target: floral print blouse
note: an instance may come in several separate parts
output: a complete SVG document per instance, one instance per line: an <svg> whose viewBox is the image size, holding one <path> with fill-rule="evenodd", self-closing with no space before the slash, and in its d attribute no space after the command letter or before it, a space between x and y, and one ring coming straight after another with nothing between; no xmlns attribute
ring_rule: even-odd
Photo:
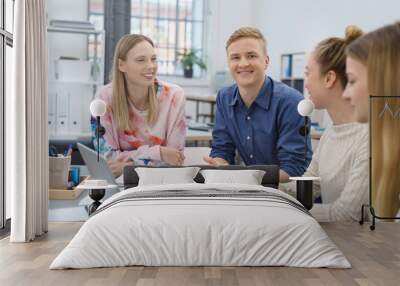
<svg viewBox="0 0 400 286"><path fill-rule="evenodd" d="M99 90L97 96L106 102L107 106L107 111L105 115L101 117L101 124L106 130L101 143L101 149L103 154L108 159L124 159L127 157L134 161L140 161L145 163L161 161L160 146L166 146L178 149L183 150L185 143L186 132L185 109L185 99L183 89L176 85L164 82L157 81L158 87L157 91L158 107L157 119L154 125L150 126L147 121L147 111L139 111L129 100L130 117L133 122L134 130L118 130L113 118L112 103L112 83L106 85Z"/></svg>

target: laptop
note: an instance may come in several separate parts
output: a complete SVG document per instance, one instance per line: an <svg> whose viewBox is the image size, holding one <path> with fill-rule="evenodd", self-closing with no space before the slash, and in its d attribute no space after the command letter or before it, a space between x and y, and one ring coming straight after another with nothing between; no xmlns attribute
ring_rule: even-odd
<svg viewBox="0 0 400 286"><path fill-rule="evenodd" d="M88 169L91 179L100 179L107 180L108 184L113 185L117 185L122 186L116 180L109 167L106 159L100 154L98 162L97 160L97 151L94 150L80 143L77 143L77 146L82 157Z"/></svg>

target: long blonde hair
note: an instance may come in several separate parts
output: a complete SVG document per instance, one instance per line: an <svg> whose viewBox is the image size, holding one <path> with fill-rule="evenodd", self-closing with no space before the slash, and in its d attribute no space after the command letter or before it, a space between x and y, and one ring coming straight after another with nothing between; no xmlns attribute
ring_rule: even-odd
<svg viewBox="0 0 400 286"><path fill-rule="evenodd" d="M372 199L372 205L377 211L377 215L383 217L394 217L398 213L400 206L400 128L400 98L394 96L400 96L400 22L397 23L383 27L367 34L350 44L347 49L347 55L365 65L367 69L368 87L369 94L373 96L385 96L385 98L369 98L372 100L370 118L371 133L372 171L371 175ZM382 112L386 107L390 107L392 112ZM388 99L386 96L394 97Z"/></svg>
<svg viewBox="0 0 400 286"><path fill-rule="evenodd" d="M126 80L124 73L119 70L119 60L126 61L128 52L135 46L141 42L146 41L150 43L154 48L154 45L151 39L143 35L131 34L122 37L118 42L116 46L113 61L113 66L111 78L112 82L112 110L113 118L116 123L118 129L122 131L132 131L135 129L130 119L127 87ZM149 110L147 120L150 125L153 125L157 119L157 108L158 110L156 92L156 83L153 83L149 88L148 95L149 93Z"/></svg>

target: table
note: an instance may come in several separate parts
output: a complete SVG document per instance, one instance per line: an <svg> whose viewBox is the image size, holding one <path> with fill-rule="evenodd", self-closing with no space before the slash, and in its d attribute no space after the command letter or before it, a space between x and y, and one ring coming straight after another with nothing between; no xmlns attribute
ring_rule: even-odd
<svg viewBox="0 0 400 286"><path fill-rule="evenodd" d="M216 94L206 95L201 95L189 94L187 95L186 96L186 100L189 101L195 101L196 103L196 121L199 122L199 118L202 117L208 117L210 118L210 122L214 122L215 113L214 112L214 107L216 103ZM210 113L208 114L203 114L199 113L199 105L201 102L210 104Z"/></svg>
<svg viewBox="0 0 400 286"><path fill-rule="evenodd" d="M212 131L206 131L194 130L188 129L187 131L186 138L185 143L186 141L186 145L193 143L194 143L194 146L198 146L198 143L201 142L208 142L208 146L211 146L212 136Z"/></svg>
<svg viewBox="0 0 400 286"><path fill-rule="evenodd" d="M187 131L186 138L186 142L203 141L211 141L212 139L212 131L206 131L194 130L188 129Z"/></svg>
<svg viewBox="0 0 400 286"><path fill-rule="evenodd" d="M321 136L323 135L323 131L320 130L315 128L311 127L310 132L311 138L315 140L320 140Z"/></svg>

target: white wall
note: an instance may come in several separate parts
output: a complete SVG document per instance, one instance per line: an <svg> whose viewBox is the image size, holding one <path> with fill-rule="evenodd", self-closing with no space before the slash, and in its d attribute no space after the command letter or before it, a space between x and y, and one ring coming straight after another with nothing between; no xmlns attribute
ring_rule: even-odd
<svg viewBox="0 0 400 286"><path fill-rule="evenodd" d="M275 79L280 79L280 57L282 53L305 52L310 52L318 42L328 37L335 36L343 37L347 26L351 24L355 24L365 31L369 31L384 25L400 20L400 0L386 0L382 1L376 0L337 0L329 2L325 1L309 0L251 0L254 17L254 26L260 29L267 39L269 52L271 63L267 73ZM328 126L331 122L326 112L320 111L315 111L311 119L320 123L324 127Z"/></svg>
<svg viewBox="0 0 400 286"><path fill-rule="evenodd" d="M271 65L269 70L269 74L278 80L280 69L280 54L285 53L310 51L317 43L325 38L332 36L344 36L345 27L353 23L365 31L369 31L378 27L400 20L400 0L340 0L330 1L304 0L253 0L254 8L255 26L261 29L261 30L267 38L271 60Z"/></svg>
<svg viewBox="0 0 400 286"><path fill-rule="evenodd" d="M242 0L208 0L209 11L207 19L208 23L207 32L207 45L209 70L211 75L215 74L216 71L225 70L227 69L226 53L225 48L225 44L232 32L242 26L253 26L256 24L254 16L254 7L250 4L252 0L248 1Z"/></svg>

